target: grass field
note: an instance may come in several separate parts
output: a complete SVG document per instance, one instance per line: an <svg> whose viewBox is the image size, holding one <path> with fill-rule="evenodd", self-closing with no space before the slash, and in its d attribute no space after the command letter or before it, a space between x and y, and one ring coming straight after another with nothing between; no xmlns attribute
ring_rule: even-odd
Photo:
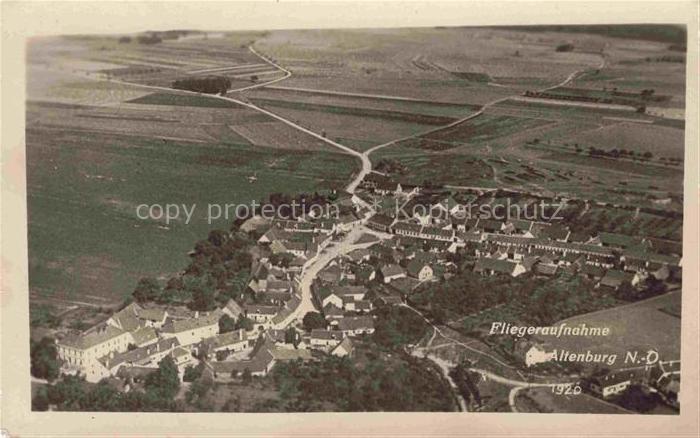
<svg viewBox="0 0 700 438"><path fill-rule="evenodd" d="M117 300L130 292L141 275L159 276L181 270L187 262L186 254L196 241L205 237L210 228L227 228L230 221L220 221L209 226L206 222L207 203L248 203L265 198L272 192L292 193L342 187L357 164L349 156L332 152L287 151L235 143L165 141L144 135L121 135L114 132L84 131L65 127L61 130L30 127L27 131L30 284L31 291L68 299L100 302L104 299ZM197 204L192 224L138 220L135 213L136 205L143 204ZM256 174L257 182L251 185L246 178Z"/></svg>
<svg viewBox="0 0 700 438"><path fill-rule="evenodd" d="M617 362L608 368L613 369L638 366L634 363L624 364L625 353L629 351L639 351L641 356L649 350L657 350L661 360L678 360L680 356L680 335L681 319L662 310L670 306L678 306L681 300L681 291L675 291L643 301L602 311L577 316L557 323L566 322L570 327L583 323L590 327L609 327L611 335L607 337L583 337L576 336L556 338L550 337L545 338L551 348L565 349L572 352L585 352L589 350L593 353L618 354ZM584 367L591 364L582 363Z"/></svg>

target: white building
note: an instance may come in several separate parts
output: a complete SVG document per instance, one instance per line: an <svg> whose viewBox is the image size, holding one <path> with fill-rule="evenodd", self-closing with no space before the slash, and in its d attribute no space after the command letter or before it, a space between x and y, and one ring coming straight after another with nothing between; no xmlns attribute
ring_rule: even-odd
<svg viewBox="0 0 700 438"><path fill-rule="evenodd" d="M204 339L217 335L219 332L219 320L223 313L220 308L203 316L182 320L174 320L167 323L163 326L161 333L164 338L176 337L182 346L192 345L199 342Z"/></svg>
<svg viewBox="0 0 700 438"><path fill-rule="evenodd" d="M127 351L128 345L134 341L131 333L109 325L103 325L78 336L65 338L57 342L57 353L59 358L65 362L68 367L77 369L91 382L96 382L109 375L107 370L97 360L112 353L119 353Z"/></svg>

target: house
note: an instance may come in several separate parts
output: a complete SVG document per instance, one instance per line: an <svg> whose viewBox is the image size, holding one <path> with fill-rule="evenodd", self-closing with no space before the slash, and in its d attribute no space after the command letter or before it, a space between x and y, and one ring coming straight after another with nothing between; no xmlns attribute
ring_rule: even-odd
<svg viewBox="0 0 700 438"><path fill-rule="evenodd" d="M370 312L373 308L372 302L368 300L362 300L358 301L354 301L354 307L356 312L366 313Z"/></svg>
<svg viewBox="0 0 700 438"><path fill-rule="evenodd" d="M524 360L525 364L529 367L542 363L550 361L556 356L554 351L547 353L543 347L535 344L530 346L526 351L524 356Z"/></svg>
<svg viewBox="0 0 700 438"><path fill-rule="evenodd" d="M596 239L602 246L623 249L641 244L642 243L642 239L632 236L615 233L600 232Z"/></svg>
<svg viewBox="0 0 700 438"><path fill-rule="evenodd" d="M341 232L347 232L351 230L355 226L362 222L362 218L358 217L354 211L350 213L344 213L339 215L338 220L337 229Z"/></svg>
<svg viewBox="0 0 700 438"><path fill-rule="evenodd" d="M174 363L180 370L182 372L184 368L194 362L194 358L189 350L182 347L177 347L171 351L170 355Z"/></svg>
<svg viewBox="0 0 700 438"><path fill-rule="evenodd" d="M597 376L591 379L590 384L590 389L595 393L605 398L622 393L624 390L628 388L637 377L634 372L623 371L609 373L603 376Z"/></svg>
<svg viewBox="0 0 700 438"><path fill-rule="evenodd" d="M581 267L579 272L588 279L591 280L598 281L604 277L605 273L604 269L598 266L593 265L585 263Z"/></svg>
<svg viewBox="0 0 700 438"><path fill-rule="evenodd" d="M249 360L232 361L206 362L206 366L212 371L214 380L222 382L229 382L245 373L247 371L253 376L257 376L264 377L269 373L276 363L275 359L268 346L264 345L260 349L259 348Z"/></svg>
<svg viewBox="0 0 700 438"><path fill-rule="evenodd" d="M422 226L418 224L416 224L405 222L398 222L392 228L395 234L403 236L412 237L418 238L421 234Z"/></svg>
<svg viewBox="0 0 700 438"><path fill-rule="evenodd" d="M167 311L157 308L145 308L138 312L138 318L145 322L146 326L150 327L159 328L163 326L167 319L168 315Z"/></svg>
<svg viewBox="0 0 700 438"><path fill-rule="evenodd" d="M601 285L615 289L619 288L622 284L627 283L633 286L639 282L639 277L635 274L627 272L612 269L607 271L603 277L600 282Z"/></svg>
<svg viewBox="0 0 700 438"><path fill-rule="evenodd" d="M558 265L554 264L536 263L534 266L534 272L539 275L548 276L553 276L557 274Z"/></svg>
<svg viewBox="0 0 700 438"><path fill-rule="evenodd" d="M487 275L500 274L505 274L516 277L528 271L525 268L521 263L513 262L506 260L501 260L493 258L481 257L476 262L474 268L474 272Z"/></svg>
<svg viewBox="0 0 700 438"><path fill-rule="evenodd" d="M219 333L219 326L218 322L223 313L220 308L203 316L198 315L194 318L182 320L171 320L164 324L161 331L161 335L166 338L176 337L182 346L192 345L199 342L203 339L214 336Z"/></svg>
<svg viewBox="0 0 700 438"><path fill-rule="evenodd" d="M340 282L343 278L343 272L339 264L335 263L326 267L319 272L317 276L319 280L328 283L336 283Z"/></svg>
<svg viewBox="0 0 700 438"><path fill-rule="evenodd" d="M384 214L376 214L370 218L367 222L367 226L375 230L382 232L389 233L391 232L391 228L395 220L392 218Z"/></svg>
<svg viewBox="0 0 700 438"><path fill-rule="evenodd" d="M158 338L156 331L153 327L143 327L131 333L132 334L133 340L133 344L137 347L143 347L147 345L157 342Z"/></svg>
<svg viewBox="0 0 700 438"><path fill-rule="evenodd" d="M310 337L310 346L313 348L319 348L334 347L338 345L342 340L344 336L343 332L338 330L312 329Z"/></svg>
<svg viewBox="0 0 700 438"><path fill-rule="evenodd" d="M443 229L436 227L429 227L427 226L422 228L421 232L419 237L424 239L431 240L445 241L448 242L453 240L454 236L454 230L450 229Z"/></svg>
<svg viewBox="0 0 700 438"><path fill-rule="evenodd" d="M333 305L339 308L343 308L343 301L342 297L334 292L334 288L327 286L323 286L319 287L314 287L313 290L316 301L319 303L321 308L324 308L328 305Z"/></svg>
<svg viewBox="0 0 700 438"><path fill-rule="evenodd" d="M408 263L407 269L408 275L421 281L427 281L432 279L434 274L432 267L427 263L417 258L415 258Z"/></svg>
<svg viewBox="0 0 700 438"><path fill-rule="evenodd" d="M567 242L570 234L571 234L570 230L566 227L556 224L552 224L542 228L540 233L539 238L549 239L554 241L563 242Z"/></svg>
<svg viewBox="0 0 700 438"><path fill-rule="evenodd" d="M97 360L112 353L119 353L127 351L129 344L133 343L133 337L131 333L110 325L104 324L78 336L70 336L57 341L57 356L65 362L68 367L77 368L83 373L88 381L97 382L108 375L108 371Z"/></svg>
<svg viewBox="0 0 700 438"><path fill-rule="evenodd" d="M339 357L351 357L354 350L354 346L350 338L347 337L341 341L331 352L332 355Z"/></svg>
<svg viewBox="0 0 700 438"><path fill-rule="evenodd" d="M282 241L287 240L291 237L291 233L284 230L275 223L271 228L258 239L258 243L263 244L270 244L275 241Z"/></svg>
<svg viewBox="0 0 700 438"><path fill-rule="evenodd" d="M345 256L355 263L361 263L370 260L371 254L370 250L366 248L361 248L353 250Z"/></svg>
<svg viewBox="0 0 700 438"><path fill-rule="evenodd" d="M168 316L167 311L159 308L144 308L136 303L131 303L108 319L106 323L112 326L123 330L132 332L144 326L159 328L164 324Z"/></svg>
<svg viewBox="0 0 700 438"><path fill-rule="evenodd" d="M343 318L344 314L343 309L332 304L329 304L323 307L323 314L325 319L330 321L339 319Z"/></svg>
<svg viewBox="0 0 700 438"><path fill-rule="evenodd" d="M370 334L375 331L374 320L371 316L355 316L353 317L344 317L338 321L338 329L346 336L355 336L363 334Z"/></svg>
<svg viewBox="0 0 700 438"><path fill-rule="evenodd" d="M506 223L506 227L509 229L511 234L516 234L522 236L522 237L533 238L532 230L534 223L533 221L515 219L511 219Z"/></svg>
<svg viewBox="0 0 700 438"><path fill-rule="evenodd" d="M246 331L242 329L238 329L233 331L217 335L203 340L200 343L197 350L208 357L213 357L218 351L238 352L250 347L250 343L248 339Z"/></svg>
<svg viewBox="0 0 700 438"><path fill-rule="evenodd" d="M504 223L500 221L496 220L488 219L480 219L477 224L478 229L484 232L491 233L498 233L502 231L504 227Z"/></svg>
<svg viewBox="0 0 700 438"><path fill-rule="evenodd" d="M367 265L363 265L354 270L355 276L355 282L361 284L365 284L370 281L374 280L376 276L376 270L371 266Z"/></svg>
<svg viewBox="0 0 700 438"><path fill-rule="evenodd" d="M358 301L362 300L365 296L367 292L367 288L361 285L359 286L343 286L337 285L331 287L332 293L342 298L348 298L354 301Z"/></svg>
<svg viewBox="0 0 700 438"><path fill-rule="evenodd" d="M247 317L257 323L265 323L272 319L279 311L281 309L277 306L263 305L249 304L244 305L245 312Z"/></svg>
<svg viewBox="0 0 700 438"><path fill-rule="evenodd" d="M230 299L222 310L226 314L230 317L234 319L238 319L244 312L243 308L234 300Z"/></svg>
<svg viewBox="0 0 700 438"><path fill-rule="evenodd" d="M142 367L157 368L160 361L172 351L180 346L177 338L171 338L167 339L162 339L155 343L147 346L117 354L111 353L99 359L100 363L108 370L110 375L115 376L122 367L132 367L137 366Z"/></svg>
<svg viewBox="0 0 700 438"><path fill-rule="evenodd" d="M406 277L406 273L402 267L396 264L386 265L381 267L380 271L383 275L384 283L389 283L394 280Z"/></svg>

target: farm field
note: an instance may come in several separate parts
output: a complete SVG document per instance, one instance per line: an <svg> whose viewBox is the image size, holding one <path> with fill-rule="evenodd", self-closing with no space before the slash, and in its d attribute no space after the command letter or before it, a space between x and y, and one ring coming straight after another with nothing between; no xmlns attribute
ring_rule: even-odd
<svg viewBox="0 0 700 438"><path fill-rule="evenodd" d="M29 103L27 132L30 284L32 292L65 299L103 304L116 301L129 294L140 276L172 273L185 267L187 251L212 228L228 228L230 220L207 225L205 216L208 203L248 203L266 198L272 192L294 193L341 187L358 164L348 155L312 148L313 140L295 146L284 132L274 132L282 123L257 120L261 117L247 110L192 107L172 107L126 104L114 119L114 108L103 108ZM135 213L136 206L143 203L198 204L193 221L190 225L139 220ZM260 129L269 138L250 142L216 136L209 128L196 129L219 118ZM247 182L250 175L258 177L255 185ZM164 118L182 117L183 121L171 122ZM278 149L290 146L296 150Z"/></svg>
<svg viewBox="0 0 700 438"><path fill-rule="evenodd" d="M554 123L547 120L497 115L485 114L449 128L421 136L421 138L431 143L439 143L456 145L469 144L478 144L492 141L496 141L501 137L506 137L511 134L524 131Z"/></svg>
<svg viewBox="0 0 700 438"><path fill-rule="evenodd" d="M479 105L459 104L435 101L411 100L347 95L310 91L292 88L270 86L272 87L259 89L243 92L252 99L263 99L304 104L311 104L357 108L358 110L367 109L392 111L404 113L457 118L464 117L478 109Z"/></svg>
<svg viewBox="0 0 700 438"><path fill-rule="evenodd" d="M678 306L681 300L681 291L674 291L663 295L635 303L593 313L581 315L555 323L555 326L565 321L570 327L583 323L590 327L609 327L611 335L607 337L584 337L574 336L563 338L546 337L546 340L551 348L565 349L574 352L585 352L589 350L593 353L618 354L616 363L610 366L611 369L627 368L640 365L635 363L624 363L626 352L640 351L640 356L653 349L658 352L661 361L678 360L680 356L680 333L681 319L663 310L670 306ZM584 367L593 365L582 363Z"/></svg>
<svg viewBox="0 0 700 438"><path fill-rule="evenodd" d="M358 150L365 150L372 146L398 138L418 134L435 126L403 120L393 120L380 117L369 117L365 115L341 113L330 111L324 111L317 107L310 109L293 109L285 105L281 107L271 103L260 103L260 105L276 114L292 120L301 125Z"/></svg>
<svg viewBox="0 0 700 438"><path fill-rule="evenodd" d="M376 163L386 160L396 163L404 169L403 174L398 175L399 179L406 179L420 183L424 181L429 181L436 184L445 184L457 186L468 186L495 187L492 169L481 159L475 156L469 156L465 154L452 154L448 152L427 152L423 150L406 147L391 147L382 149L372 155Z"/></svg>
<svg viewBox="0 0 700 438"><path fill-rule="evenodd" d="M591 146L608 150L615 148L631 150L641 153L650 152L657 156L684 158L685 135L683 130L664 126L653 126L645 124L622 122L601 127L601 128L581 133L573 137L568 141L578 143L584 148Z"/></svg>
<svg viewBox="0 0 700 438"><path fill-rule="evenodd" d="M299 87L358 92L383 92L388 89L395 90L394 94L399 96L480 104L504 95L523 92L527 87L542 87L555 84L575 70L593 68L600 63L600 57L590 51L603 47L602 39L594 36L546 34L536 36L520 32L480 28L423 28L425 29L285 31L271 33L256 43L296 73L285 85ZM574 53L557 53L552 49L565 38L573 38L587 49Z"/></svg>

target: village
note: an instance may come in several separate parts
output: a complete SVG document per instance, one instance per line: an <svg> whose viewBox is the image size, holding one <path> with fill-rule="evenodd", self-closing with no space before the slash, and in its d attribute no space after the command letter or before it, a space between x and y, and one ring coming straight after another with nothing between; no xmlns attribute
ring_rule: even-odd
<svg viewBox="0 0 700 438"><path fill-rule="evenodd" d="M591 237L550 221L464 217L464 207L445 189L428 189L392 181L388 176L372 171L354 194L341 194L333 201L339 208L339 217L308 217L302 220L250 218L239 227L257 237L246 292L209 312L147 302L132 302L103 322L78 334L59 336L56 344L64 375L82 375L89 383L108 378L122 379L126 390L156 368L162 359L169 356L177 366L181 380L195 368L208 372L216 382L225 382L269 374L277 362L314 361L326 355L352 357L355 343L375 333L375 306L402 306L415 289L427 283L449 280L457 270L454 255L460 253L473 263L472 271L478 275L518 277L528 273L538 277L581 276L599 287L614 289L640 287L647 279L668 285L680 283L680 245L669 241L601 232ZM611 373L597 376L590 390L604 398L623 392L635 379L635 373ZM427 214L403 217L393 208L396 201L408 202L421 195ZM523 352L523 363L528 366L542 360L542 347L530 344ZM677 372L662 372L664 378L679 372L679 360L665 362ZM664 366L645 367L645 377L653 370Z"/></svg>

